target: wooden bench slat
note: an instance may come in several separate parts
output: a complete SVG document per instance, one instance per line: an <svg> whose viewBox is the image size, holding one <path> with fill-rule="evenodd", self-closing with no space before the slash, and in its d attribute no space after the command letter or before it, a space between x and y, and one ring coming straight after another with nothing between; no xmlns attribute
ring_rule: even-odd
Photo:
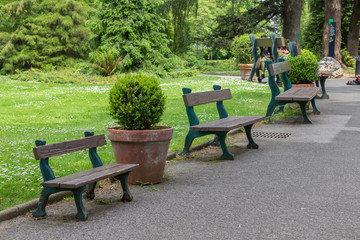
<svg viewBox="0 0 360 240"><path fill-rule="evenodd" d="M183 98L185 106L188 107L200 105L213 102L221 101L229 99L233 98L232 97L230 90L231 89L221 89L223 90L218 90L203 92L194 93L186 94L183 95Z"/></svg>
<svg viewBox="0 0 360 240"><path fill-rule="evenodd" d="M48 187L58 187L62 188L71 189L78 188L87 184L111 177L116 176L129 171L138 167L138 164L109 164L107 165L91 169L81 172L48 181L42 183L43 186Z"/></svg>
<svg viewBox="0 0 360 240"><path fill-rule="evenodd" d="M271 47L272 45L272 43L271 38L256 38L255 41L257 47ZM285 47L286 45L283 37L277 37L276 40L277 47Z"/></svg>
<svg viewBox="0 0 360 240"><path fill-rule="evenodd" d="M201 124L189 127L191 131L228 131L245 126L261 121L265 119L265 117L259 116L232 116L225 118L206 123Z"/></svg>
<svg viewBox="0 0 360 240"><path fill-rule="evenodd" d="M98 168L94 168L81 172L76 173L59 178L58 178L48 181L41 183L44 185L54 187L59 187L59 183L60 185L63 181L64 182L74 179L99 171L99 166ZM109 165L104 165L100 167L104 169L112 168L111 164L107 164Z"/></svg>
<svg viewBox="0 0 360 240"><path fill-rule="evenodd" d="M87 137L80 139L52 144L40 146L33 148L35 159L40 160L38 159L43 159L48 158L54 156L60 155L73 152L90 148L99 147L97 146L107 145L106 140L104 135L97 135L95 136Z"/></svg>
<svg viewBox="0 0 360 240"><path fill-rule="evenodd" d="M320 89L321 88L313 87L301 87L299 88L292 88L279 95L275 97L276 100L285 101L289 100L292 101L309 101L314 98Z"/></svg>
<svg viewBox="0 0 360 240"><path fill-rule="evenodd" d="M274 76L287 71L291 70L291 66L289 61L285 61L283 62L282 62L271 64L270 63L269 68L271 76Z"/></svg>

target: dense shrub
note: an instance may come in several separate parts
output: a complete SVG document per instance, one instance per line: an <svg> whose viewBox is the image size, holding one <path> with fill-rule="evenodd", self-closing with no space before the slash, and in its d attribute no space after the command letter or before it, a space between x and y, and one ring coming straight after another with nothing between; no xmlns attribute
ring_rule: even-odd
<svg viewBox="0 0 360 240"><path fill-rule="evenodd" d="M255 60L253 60L252 50L252 46L249 34L245 34L240 36L235 37L231 45L231 52L236 59L237 63L242 63L246 64L251 63Z"/></svg>
<svg viewBox="0 0 360 240"><path fill-rule="evenodd" d="M288 76L290 80L290 82L296 84L311 83L317 80L318 78L317 71L318 73L318 65L319 65L316 57L311 51L304 49L301 51L301 55L299 55L295 57L288 56L288 58L287 58L290 62L291 66L291 70L288 72Z"/></svg>
<svg viewBox="0 0 360 240"><path fill-rule="evenodd" d="M165 109L165 96L159 85L159 81L155 78L151 76L143 74L129 74L119 78L110 91L109 96L110 110L110 114L121 127L126 130L140 130L149 129L161 120L160 119Z"/></svg>
<svg viewBox="0 0 360 240"><path fill-rule="evenodd" d="M109 76L114 74L116 70L118 70L122 62L121 63L121 58L119 55L118 51L112 50L114 49L108 49L106 48L102 50L100 49L94 53L90 55L91 58L93 62L92 66L98 71L100 75L105 76Z"/></svg>
<svg viewBox="0 0 360 240"><path fill-rule="evenodd" d="M342 61L346 66L351 67L355 67L355 65L356 61L354 57L350 56L349 52L345 49L341 49Z"/></svg>
<svg viewBox="0 0 360 240"><path fill-rule="evenodd" d="M12 73L17 69L27 69L33 67L39 68L45 64L60 65L69 58L87 58L89 47L85 44L91 37L91 30L85 26L85 22L90 12L89 6L78 1L72 0L57 1L57 0L26 0L19 2L18 1L0 7L0 16L2 24L0 27L0 42L1 46L0 59L0 63L1 73Z"/></svg>

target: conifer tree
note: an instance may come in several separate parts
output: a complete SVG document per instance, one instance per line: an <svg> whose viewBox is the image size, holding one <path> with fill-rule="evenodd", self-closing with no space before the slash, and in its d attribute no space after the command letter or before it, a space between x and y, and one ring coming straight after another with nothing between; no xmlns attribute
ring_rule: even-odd
<svg viewBox="0 0 360 240"><path fill-rule="evenodd" d="M18 69L26 69L32 67L40 67L44 64L62 65L68 58L83 58L87 57L89 49L86 44L91 35L90 29L85 26L86 17L89 16L90 9L87 5L75 0L21 0L5 5L0 8L1 23L0 28L1 33L0 38L1 49L0 52L0 65L1 73L11 73Z"/></svg>

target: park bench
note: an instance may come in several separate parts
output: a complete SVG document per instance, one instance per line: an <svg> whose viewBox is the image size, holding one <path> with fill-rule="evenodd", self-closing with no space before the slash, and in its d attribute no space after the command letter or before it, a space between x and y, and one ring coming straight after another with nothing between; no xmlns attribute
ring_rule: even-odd
<svg viewBox="0 0 360 240"><path fill-rule="evenodd" d="M192 93L190 88L183 88L183 98L190 125L190 128L185 140L185 145L183 151L179 153L180 156L184 155L188 158L190 156L189 151L191 145L194 139L198 137L210 134L215 134L216 136L213 142L220 144L223 153L221 159L233 160L234 156L228 150L226 146L225 140L227 133L231 130L243 127L245 128L246 133L249 143L246 148L253 149L257 149L258 145L253 140L251 134L251 129L254 123L261 121L266 117L252 116L232 116L228 117L228 115L223 104L223 100L231 99L232 97L230 89L222 89L218 84L213 86L214 91L208 91L204 92ZM220 119L210 122L200 124L200 122L194 110L194 106L205 104L216 102L217 109Z"/></svg>
<svg viewBox="0 0 360 240"><path fill-rule="evenodd" d="M33 148L35 159L40 160L40 167L44 182L42 183L43 189L41 193L39 203L37 208L33 213L34 218L41 218L46 216L45 208L49 197L51 194L63 191L72 191L73 193L77 209L76 219L86 220L88 216L82 202L83 193L88 184L85 197L89 199L94 199L95 195L94 190L97 182L104 179L112 177L120 180L123 191L122 201L131 201L133 197L130 192L127 185L127 180L128 176L132 170L138 167L138 164L113 164L103 165L101 160L97 152L96 147L106 145L106 140L104 135L100 135L94 136L94 132L85 132L85 138L53 144L46 145L46 141L42 140L36 140L35 142L37 147ZM65 154L82 150L89 149L89 155L93 168L85 171L62 177L56 178L49 164L49 157Z"/></svg>
<svg viewBox="0 0 360 240"><path fill-rule="evenodd" d="M257 49L259 47L271 47L271 50L273 58L273 62L277 63L279 56L277 50L278 47L286 47L285 42L283 37L276 37L276 33L271 33L269 38L256 38L255 35L250 35L250 39L252 44L252 52L254 60L254 64L251 70L251 72L248 81L252 81L253 77L255 73L255 69L256 63L260 56Z"/></svg>
<svg viewBox="0 0 360 240"><path fill-rule="evenodd" d="M306 104L310 101L312 105L314 114L320 114L320 112L317 108L315 102L315 98L317 94L320 89L316 87L293 87L287 76L287 71L291 70L290 62L280 58L278 63L273 63L273 65L271 61L265 61L266 66L269 72L269 78L268 83L270 87L272 96L271 95L271 100L268 106L266 115L269 119L277 106L281 107L280 111L282 111L285 104L295 102L299 104L301 109L302 114L304 119L304 123L312 124L312 123L309 119L306 112ZM281 94L278 85L276 84L274 76L280 73L282 79L284 88L284 92Z"/></svg>

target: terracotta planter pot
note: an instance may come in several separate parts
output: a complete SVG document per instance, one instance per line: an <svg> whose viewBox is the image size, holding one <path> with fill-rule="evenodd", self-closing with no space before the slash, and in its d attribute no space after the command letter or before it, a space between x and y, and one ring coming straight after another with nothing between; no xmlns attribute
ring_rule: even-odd
<svg viewBox="0 0 360 240"><path fill-rule="evenodd" d="M138 181L142 183L150 183L154 184L159 183L162 181L169 145L173 135L173 127L166 127L158 126L158 129L154 130L119 130L118 127L110 128L107 130L108 136L111 141L115 157L116 163L130 163L139 164L139 168L132 171L128 179L128 183L133 184L140 184L136 182Z"/></svg>
<svg viewBox="0 0 360 240"><path fill-rule="evenodd" d="M241 79L244 80L248 80L251 72L251 70L253 66L253 64L238 64L241 74Z"/></svg>

